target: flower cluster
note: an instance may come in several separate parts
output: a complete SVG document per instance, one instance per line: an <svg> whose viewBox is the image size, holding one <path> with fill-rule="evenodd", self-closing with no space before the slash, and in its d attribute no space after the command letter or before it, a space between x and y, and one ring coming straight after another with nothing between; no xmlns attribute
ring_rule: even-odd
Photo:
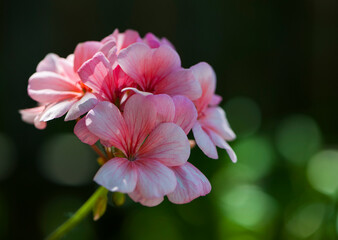
<svg viewBox="0 0 338 240"><path fill-rule="evenodd" d="M234 163L237 157L227 142L234 139L235 135L229 125L224 112L218 105L222 98L215 94L216 76L211 66L204 62L199 63L188 69L183 68L178 54L171 43L165 39L160 39L149 33L142 39L136 31L131 30L121 33L116 29L114 33L100 41L90 41L78 44L74 53L63 59L55 54L49 54L38 64L36 72L30 77L28 85L28 95L38 103L38 107L21 110L22 119L40 129L45 128L48 121L65 115L65 121L77 120L74 131L77 137L86 144L93 145L98 141L104 146L114 150L111 159L105 162L94 177L95 182L111 191L126 193L135 201L147 206L154 206L162 202L165 195L173 203L182 204L209 193L211 189L210 183L204 175L188 161L190 154L190 143L186 135L192 130L197 145L210 158L218 159L216 146L225 149Z"/></svg>

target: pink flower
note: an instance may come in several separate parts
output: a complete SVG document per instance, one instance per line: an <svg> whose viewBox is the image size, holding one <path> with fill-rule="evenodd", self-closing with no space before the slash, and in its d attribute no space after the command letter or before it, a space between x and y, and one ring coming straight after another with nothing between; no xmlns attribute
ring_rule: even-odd
<svg viewBox="0 0 338 240"><path fill-rule="evenodd" d="M177 184L177 180L182 178L178 174L181 165L185 171L186 162L190 154L190 145L186 135L196 120L197 114L192 102L184 96L176 96L172 99L167 95L154 95L145 97L136 93L126 101L123 115L116 106L108 102L102 102L89 112L86 118L86 125L90 132L102 140L120 150L124 154L110 160L101 167L94 179L99 184L112 191L127 193L133 200L148 206L153 206L159 204L167 194L180 191L183 187L195 187L189 180L185 181L185 186ZM182 203L207 193L200 187L194 190L190 190L192 194L184 198L179 196L173 197L174 201ZM165 111L169 114L164 115Z"/></svg>
<svg viewBox="0 0 338 240"><path fill-rule="evenodd" d="M165 44L153 49L143 43L134 43L120 52L117 59L118 63L124 72L133 79L134 79L141 91L157 94L167 94L171 96L178 95L183 95L192 100L198 99L201 95L201 89L199 84L196 80L191 70L182 68L180 58L174 49Z"/></svg>
<svg viewBox="0 0 338 240"><path fill-rule="evenodd" d="M45 107L46 106L37 106L39 107L31 108L27 109L19 110L19 112L21 115L23 121L32 124L34 124L36 128L41 129L47 128L46 127L46 122L40 121L41 113L44 111Z"/></svg>
<svg viewBox="0 0 338 240"><path fill-rule="evenodd" d="M143 39L143 42L147 44L149 47L153 48L157 48L162 45L167 45L172 48L175 49L173 45L168 39L164 38L160 39L153 34L151 33L147 33Z"/></svg>
<svg viewBox="0 0 338 240"><path fill-rule="evenodd" d="M232 140L236 137L229 124L226 118L224 110L221 108L216 106L221 100L220 96L215 95L216 81L216 76L211 66L203 62L192 66L191 69L201 85L202 89L202 96L198 99L194 101L194 103L198 112L198 119L193 128L193 133L197 144L206 155L211 158L217 159L218 157L216 146L225 149L233 162L237 162L237 157L232 149L226 141Z"/></svg>

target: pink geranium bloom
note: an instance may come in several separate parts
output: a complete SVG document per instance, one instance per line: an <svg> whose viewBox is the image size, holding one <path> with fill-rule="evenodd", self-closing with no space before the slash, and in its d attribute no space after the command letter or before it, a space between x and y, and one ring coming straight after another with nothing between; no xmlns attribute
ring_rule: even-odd
<svg viewBox="0 0 338 240"><path fill-rule="evenodd" d="M192 100L198 99L201 95L201 88L199 84L196 80L191 70L182 68L180 58L176 51L171 47L165 44L153 49L144 43L135 43L120 51L117 60L118 63L124 72L133 79L138 85L139 90L155 94L167 94L171 96L178 95L183 95Z"/></svg>
<svg viewBox="0 0 338 240"><path fill-rule="evenodd" d="M109 143L120 150L124 156L114 158L105 163L98 172L94 179L97 183L105 187L111 191L117 191L131 194L135 192L143 197L147 199L155 199L160 198L174 190L177 183L174 172L168 167L181 165L186 162L190 154L190 149L189 142L184 132L180 127L173 123L161 123L156 126L156 121L157 113L156 108L152 101L141 95L138 94L131 97L126 104L122 115L118 108L110 102L102 102L89 112L86 118L86 124L89 130L101 139Z"/></svg>
<svg viewBox="0 0 338 240"><path fill-rule="evenodd" d="M46 128L46 122L40 121L41 113L45 110L45 106L38 106L38 107L26 109L20 110L19 112L21 115L23 121L32 124L34 124L37 129L42 129Z"/></svg>
<svg viewBox="0 0 338 240"><path fill-rule="evenodd" d="M175 49L173 45L168 39L164 38L160 39L153 34L151 33L147 33L143 39L144 43L146 43L149 47L153 48L157 48L162 45L167 45L174 49Z"/></svg>
<svg viewBox="0 0 338 240"><path fill-rule="evenodd" d="M206 155L211 158L217 159L218 157L216 146L225 149L228 153L232 161L236 163L237 158L234 152L227 142L234 139L236 137L229 124L226 118L224 110L216 105L221 101L221 97L215 95L216 81L216 76L211 66L203 62L192 66L191 69L201 85L202 89L202 96L198 99L194 101L194 103L198 112L198 119L193 128L193 133L197 144Z"/></svg>

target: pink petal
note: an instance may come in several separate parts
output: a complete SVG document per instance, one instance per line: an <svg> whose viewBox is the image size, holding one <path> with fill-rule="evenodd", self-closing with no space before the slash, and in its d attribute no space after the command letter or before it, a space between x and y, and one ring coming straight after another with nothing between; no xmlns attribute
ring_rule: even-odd
<svg viewBox="0 0 338 240"><path fill-rule="evenodd" d="M150 207L156 206L161 203L164 199L163 197L149 199L145 198L141 195L137 189L136 188L133 192L128 194L131 199L136 202L140 202L142 205Z"/></svg>
<svg viewBox="0 0 338 240"><path fill-rule="evenodd" d="M116 40L117 42L117 46L118 52L123 49L129 46L134 43L138 42L140 39L140 37L137 31L131 30L127 30L123 33L121 33L117 34Z"/></svg>
<svg viewBox="0 0 338 240"><path fill-rule="evenodd" d="M37 129L42 129L46 128L46 122L40 121L40 116L43 111L44 111L45 107L46 106L38 106L40 107L31 108L27 109L19 110L19 112L23 121L32 124L34 124Z"/></svg>
<svg viewBox="0 0 338 240"><path fill-rule="evenodd" d="M74 134L84 143L91 145L95 144L99 139L96 135L92 134L88 129L85 123L86 120L85 117L83 118L77 122L74 128Z"/></svg>
<svg viewBox="0 0 338 240"><path fill-rule="evenodd" d="M180 127L173 123L161 123L151 132L139 150L137 158L150 160L153 161L159 161L167 166L175 166L184 164L188 160L190 153L190 144L188 139L185 133Z"/></svg>
<svg viewBox="0 0 338 240"><path fill-rule="evenodd" d="M219 107L210 107L205 110L204 115L206 115L199 120L203 127L203 128L210 129L215 132L222 136L225 140L229 141L235 139L236 137L235 133L232 130L225 115L225 113L223 109Z"/></svg>
<svg viewBox="0 0 338 240"><path fill-rule="evenodd" d="M153 48L157 48L161 45L165 44L169 46L174 49L175 49L171 42L165 38L160 39L153 34L151 33L147 33L144 38L144 42L150 47Z"/></svg>
<svg viewBox="0 0 338 240"><path fill-rule="evenodd" d="M194 105L187 97L183 96L175 96L172 98L175 105L175 117L173 122L180 126L183 130L187 135L196 122L197 118L197 113L196 109Z"/></svg>
<svg viewBox="0 0 338 240"><path fill-rule="evenodd" d="M66 99L66 100L53 104L49 105L44 111L41 115L40 120L41 121L45 121L45 122L62 116L69 110L76 100L77 99Z"/></svg>
<svg viewBox="0 0 338 240"><path fill-rule="evenodd" d="M128 134L126 125L121 113L117 107L113 104L109 102L101 102L95 106L93 109L89 111L86 117L86 125L89 131L101 139L105 141L109 141L110 144L124 152L126 155L126 150L125 148L126 144L125 140Z"/></svg>
<svg viewBox="0 0 338 240"><path fill-rule="evenodd" d="M177 178L177 185L174 191L168 194L168 199L172 202L178 204L182 204L187 203L191 201L200 196L204 196L211 191L211 186L208 180L198 169L188 162L181 166L171 168L173 169Z"/></svg>
<svg viewBox="0 0 338 240"><path fill-rule="evenodd" d="M222 100L222 97L216 94L214 94L211 99L210 104L209 102L209 106L218 106Z"/></svg>
<svg viewBox="0 0 338 240"><path fill-rule="evenodd" d="M141 86L144 91L149 91L149 89L156 85L157 81L163 78L171 72L176 69L180 68L180 59L176 51L169 47L164 45L159 47L160 48L153 49L142 43L135 43L120 52L118 58L118 63L124 72L132 78Z"/></svg>
<svg viewBox="0 0 338 240"><path fill-rule="evenodd" d="M102 52L97 52L91 59L84 63L78 71L78 73L82 81L95 92L101 95L105 100L112 101L114 100L114 94L115 86L114 77L112 73L111 65L107 58L106 58Z"/></svg>
<svg viewBox="0 0 338 240"><path fill-rule="evenodd" d="M151 131L152 131L155 126L156 120L156 109L153 103L145 97L139 94L135 94L128 99L125 105L123 114L126 124L128 131L130 134L130 141L128 145L130 146L129 153L136 153L138 149L143 142Z"/></svg>
<svg viewBox="0 0 338 240"><path fill-rule="evenodd" d="M37 68L37 72L47 71L48 72L53 72L66 78L73 84L77 82L78 81L78 77L76 75L73 70L73 62L67 59L61 58L57 55L52 53L50 53L38 64Z"/></svg>
<svg viewBox="0 0 338 240"><path fill-rule="evenodd" d="M191 70L187 69L179 69L181 70L171 72L171 73L160 81L158 81L158 82L154 88L155 89L155 93L159 94L160 93L164 93L168 94L172 96L177 95L182 95L186 96L190 99L193 100L197 99L201 96L202 92L200 84L195 79L194 75L193 75Z"/></svg>
<svg viewBox="0 0 338 240"><path fill-rule="evenodd" d="M137 181L138 174L136 167L134 163L124 158L113 158L104 164L95 175L94 180L96 182L100 185L103 186L110 191L114 192L116 191L124 193L129 193L134 191Z"/></svg>
<svg viewBox="0 0 338 240"><path fill-rule="evenodd" d="M212 131L208 131L208 134L211 139L214 143L215 145L221 148L226 150L230 158L234 163L237 162L237 157L235 153L228 143L218 134Z"/></svg>
<svg viewBox="0 0 338 240"><path fill-rule="evenodd" d="M171 97L165 94L160 94L156 95L150 95L146 98L153 102L156 108L157 112L157 125L158 123L167 122L171 122L174 120L175 114L175 106L173 101Z"/></svg>
<svg viewBox="0 0 338 240"><path fill-rule="evenodd" d="M201 113L208 105L211 102L213 94L214 94L216 86L216 76L214 72L214 71L210 65L204 62L202 62L195 65L190 68L193 72L195 77L199 82L202 89L202 94L200 98L195 101L195 104L198 112Z"/></svg>
<svg viewBox="0 0 338 240"><path fill-rule="evenodd" d="M81 43L77 45L75 50L74 53L74 72L78 72L77 71L85 61L86 61L92 57L93 57L96 52L101 48L103 44L99 42L95 41L86 41L88 42Z"/></svg>
<svg viewBox="0 0 338 240"><path fill-rule="evenodd" d="M82 115L86 113L94 107L98 102L98 101L95 95L89 92L86 92L82 98L75 102L69 110L65 118L65 121L74 120L78 118Z"/></svg>
<svg viewBox="0 0 338 240"><path fill-rule="evenodd" d="M160 198L167 194L171 192L175 189L177 183L175 175L172 170L161 163L157 161L145 160L137 160L134 162L137 168L138 173L138 177L137 188L139 192L144 198L149 199Z"/></svg>
<svg viewBox="0 0 338 240"><path fill-rule="evenodd" d="M31 98L39 102L48 103L62 100L68 98L77 97L80 93L79 94L80 89L76 85L76 84L67 78L52 72L37 72L30 77L28 87L28 93Z"/></svg>
<svg viewBox="0 0 338 240"><path fill-rule="evenodd" d="M209 157L215 159L219 158L218 157L218 155L216 147L208 135L202 128L202 127L198 120L193 127L192 129L195 140L200 149Z"/></svg>
<svg viewBox="0 0 338 240"><path fill-rule="evenodd" d="M153 95L152 93L141 91L136 88L130 87L125 87L127 88L123 88L121 91L121 92L132 91L135 93L145 96Z"/></svg>

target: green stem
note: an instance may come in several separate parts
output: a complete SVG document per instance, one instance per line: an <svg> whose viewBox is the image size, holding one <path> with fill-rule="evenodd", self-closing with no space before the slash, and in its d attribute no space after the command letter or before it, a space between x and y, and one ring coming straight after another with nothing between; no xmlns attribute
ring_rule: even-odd
<svg viewBox="0 0 338 240"><path fill-rule="evenodd" d="M82 205L80 209L78 209L76 213L70 218L56 229L53 233L46 238L46 240L55 240L60 239L69 231L73 228L81 221L91 212L92 212L94 206L99 197L105 194L107 194L108 190L103 187L99 187L89 199Z"/></svg>

